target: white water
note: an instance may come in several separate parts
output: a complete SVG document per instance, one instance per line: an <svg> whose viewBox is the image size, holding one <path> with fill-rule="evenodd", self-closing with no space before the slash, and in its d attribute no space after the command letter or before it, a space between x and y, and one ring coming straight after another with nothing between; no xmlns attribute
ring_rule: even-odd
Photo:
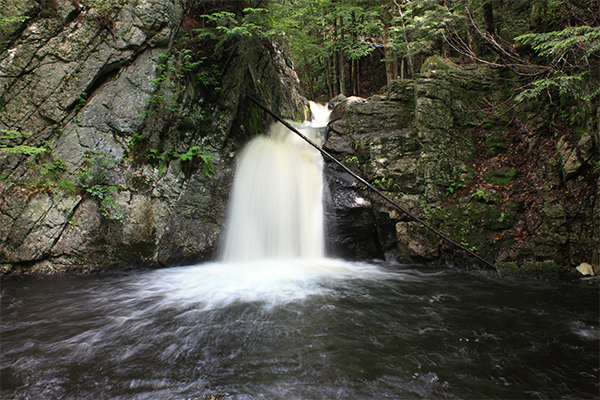
<svg viewBox="0 0 600 400"><path fill-rule="evenodd" d="M324 232L322 158L321 153L280 123L274 123L266 136L259 136L250 141L238 156L228 213L224 245L219 262L166 270L156 271L148 276L149 280L140 284L144 295L164 295L164 304L195 304L200 309L206 310L225 307L236 302L257 302L268 308L317 295L324 295L330 292L332 282L350 281L363 279L370 280L394 279L389 272L372 265L325 258ZM302 124L290 123L317 145L321 145L320 128L327 125L330 112L327 107L311 102L312 121Z"/></svg>
<svg viewBox="0 0 600 400"><path fill-rule="evenodd" d="M323 189L322 167L323 161L320 153L297 135L278 122L271 126L267 135L254 138L239 154L230 201L225 243L221 259L225 262L248 262L260 260L287 259L320 259L324 257L324 237L322 193ZM326 107L311 102L312 122L303 124L294 124L303 134L317 144L322 144L318 128L327 125L329 113Z"/></svg>
<svg viewBox="0 0 600 400"><path fill-rule="evenodd" d="M158 296L162 307L192 307L196 310L211 310L224 308L235 303L257 303L267 309L292 302L304 300L311 296L321 296L330 295L335 297L335 291L332 287L343 282L366 280L381 280L396 281L406 279L404 275L387 271L371 264L355 262L351 263L341 260L323 258L310 260L304 259L266 260L236 263L208 263L199 265L156 270L138 279L133 292L138 299L150 299Z"/></svg>

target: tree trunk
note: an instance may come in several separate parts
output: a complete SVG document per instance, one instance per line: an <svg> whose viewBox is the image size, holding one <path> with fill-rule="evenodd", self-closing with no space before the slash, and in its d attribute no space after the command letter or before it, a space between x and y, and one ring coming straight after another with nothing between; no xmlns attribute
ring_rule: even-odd
<svg viewBox="0 0 600 400"><path fill-rule="evenodd" d="M491 1L486 1L483 5L484 18L486 29L492 36L494 36L496 32L495 22L494 21L493 6L493 2Z"/></svg>
<svg viewBox="0 0 600 400"><path fill-rule="evenodd" d="M339 85L340 91L339 89L340 94L345 95L346 95L345 80L346 80L345 67L345 54L343 50L339 50L338 53L339 62L338 60L339 73L338 75L339 81Z"/></svg>
<svg viewBox="0 0 600 400"><path fill-rule="evenodd" d="M357 59L356 62L356 90L355 92L357 96L360 96L361 92L360 94L360 59Z"/></svg>
<svg viewBox="0 0 600 400"><path fill-rule="evenodd" d="M475 56L478 53L474 36L474 28L472 24L471 15L466 0L462 0L462 4L465 12L465 16L466 20L465 22L467 30L467 35L468 45L471 51Z"/></svg>
<svg viewBox="0 0 600 400"><path fill-rule="evenodd" d="M335 96L331 78L331 69L330 62L331 62L329 57L325 57L324 61L325 69L325 73L326 85L328 93L329 99L331 99Z"/></svg>
<svg viewBox="0 0 600 400"><path fill-rule="evenodd" d="M309 64L307 59L305 55L304 57L305 69L305 74L307 79L310 98L314 100L315 96L314 95L313 81L313 77L309 68Z"/></svg>
<svg viewBox="0 0 600 400"><path fill-rule="evenodd" d="M385 60L384 58L386 73L386 83L389 92L391 82L394 78L393 63L394 56L389 35L389 24L391 20L391 16L388 11L384 11L382 20L384 21L382 34L384 43L384 48Z"/></svg>
<svg viewBox="0 0 600 400"><path fill-rule="evenodd" d="M332 54L332 59L333 81L333 89L336 95L341 93L339 86L339 61L338 52L339 51L335 50L335 44ZM334 22L333 30L334 44L338 42L338 28L337 19L335 19Z"/></svg>
<svg viewBox="0 0 600 400"><path fill-rule="evenodd" d="M339 74L338 72L340 94L346 95L345 80L346 80L345 67L345 54L343 48L344 37L343 28L343 20L341 16L338 19L338 25L340 32L340 44L338 52L338 62Z"/></svg>
<svg viewBox="0 0 600 400"><path fill-rule="evenodd" d="M405 78L404 72L405 66L405 59L403 56L401 60L400 71L400 76L401 80L404 80Z"/></svg>
<svg viewBox="0 0 600 400"><path fill-rule="evenodd" d="M414 75L414 61L412 56L407 54L405 57L404 56L402 62L404 65L404 58L406 58L407 63L407 77L410 78ZM394 0L394 2L398 10L400 17L401 23L403 28L406 28L404 21L404 17L401 6ZM407 34L405 30L404 37L407 49L408 51L409 45L409 39ZM388 41L387 35L387 27L384 27L384 40ZM395 76L398 77L397 68L397 55L396 57L396 72ZM389 19L390 21L392 16L387 13L385 15L389 15ZM388 21L388 19L384 20Z"/></svg>

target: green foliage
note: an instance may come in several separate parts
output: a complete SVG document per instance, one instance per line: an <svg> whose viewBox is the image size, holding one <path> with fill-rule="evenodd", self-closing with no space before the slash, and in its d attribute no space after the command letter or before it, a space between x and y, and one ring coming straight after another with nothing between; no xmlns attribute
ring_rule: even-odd
<svg viewBox="0 0 600 400"><path fill-rule="evenodd" d="M123 221L125 217L124 210L116 201L115 197L111 193L112 191L116 191L117 187L113 186L99 185L95 185L86 189L86 192L92 196L100 200L100 207L104 217L115 220Z"/></svg>
<svg viewBox="0 0 600 400"><path fill-rule="evenodd" d="M484 173L484 179L489 183L496 185L505 185L511 182L519 173L515 170L511 169L507 169L502 171L497 171L491 170Z"/></svg>
<svg viewBox="0 0 600 400"><path fill-rule="evenodd" d="M600 51L600 27L579 26L577 27L571 27L558 31L543 33L529 33L516 37L515 40L531 46L539 55L555 59L563 58L567 53L572 52L574 57L588 57Z"/></svg>
<svg viewBox="0 0 600 400"><path fill-rule="evenodd" d="M19 144L17 145L11 145L4 143L0 143L0 151L2 151L14 154L20 154L28 156L36 156L48 152L47 146L41 147L37 147ZM0 141L10 142L11 141L21 141L31 134L30 133L15 131L17 130L0 130L1 135L0 137Z"/></svg>
<svg viewBox="0 0 600 400"><path fill-rule="evenodd" d="M515 101L520 102L533 99L543 94L549 94L555 89L559 95L565 95L576 99L580 99L585 101L589 101L600 94L600 89L598 88L588 93L579 84L584 81L584 77L589 74L587 71L574 75L568 75L561 71L556 71L547 78L540 79L531 83L532 88L524 90L515 97Z"/></svg>
<svg viewBox="0 0 600 400"><path fill-rule="evenodd" d="M25 16L21 15L17 15L15 16L5 17L1 17L0 20L0 28L2 28L6 26L7 25L15 23L20 23L24 22L30 18L30 17Z"/></svg>
<svg viewBox="0 0 600 400"><path fill-rule="evenodd" d="M393 24L390 28L394 48L398 54L409 57L419 54L430 54L444 34L447 24L451 23L455 18L446 5L434 0L424 0L422 1L410 1L402 2L399 6L401 15L394 17Z"/></svg>
<svg viewBox="0 0 600 400"><path fill-rule="evenodd" d="M43 169L41 172L42 175L47 175L54 180L59 179L60 175L67 169L67 165L59 158L55 158L51 164L43 164Z"/></svg>
<svg viewBox="0 0 600 400"><path fill-rule="evenodd" d="M77 186L69 179L61 179L56 183L56 187L61 190L67 195L74 195L77 191Z"/></svg>
<svg viewBox="0 0 600 400"><path fill-rule="evenodd" d="M553 92L571 99L590 101L600 95L599 77L592 71L598 71L600 55L600 27L579 26L571 27L558 31L543 33L531 33L520 36L514 39L530 46L535 52L548 59L549 64L547 68L549 72L546 76L531 83L532 87L523 91L516 97L516 101L523 101L532 99L546 93L551 98Z"/></svg>
<svg viewBox="0 0 600 400"><path fill-rule="evenodd" d="M117 164L118 162L115 158L111 157L109 153L100 151L96 151L84 154L85 160L77 172L79 176L81 187L86 188L98 185L105 185L107 181L107 173L111 165Z"/></svg>
<svg viewBox="0 0 600 400"><path fill-rule="evenodd" d="M130 138L129 145L129 150L138 146L148 138L147 135L139 133L134 133Z"/></svg>
<svg viewBox="0 0 600 400"><path fill-rule="evenodd" d="M162 153L155 149L149 149L147 157L158 164L160 175L170 160L179 160L183 162L190 161L197 157L201 162L201 167L203 174L207 177L215 173L215 170L213 160L213 156L204 154L201 153L201 146L193 146L184 153L180 153L171 151L164 151Z"/></svg>
<svg viewBox="0 0 600 400"><path fill-rule="evenodd" d="M187 87L190 83L199 84L216 92L220 91L220 79L222 72L217 64L207 64L207 57L200 57L190 49L173 47L169 52L163 53L159 56L159 60L156 70L157 76L149 81L153 86L153 92L146 101L149 105L148 109L141 112L143 114L161 115L169 118L175 114L180 113L183 107L183 98ZM201 112L201 117L205 114Z"/></svg>
<svg viewBox="0 0 600 400"><path fill-rule="evenodd" d="M347 163L352 163L358 166L360 166L360 164L359 160L357 156L353 156L351 157L347 157L345 161Z"/></svg>
<svg viewBox="0 0 600 400"><path fill-rule="evenodd" d="M242 48L248 39L266 36L270 26L270 17L269 10L262 8L244 8L240 19L233 13L225 11L221 11L210 14L206 14L199 16L205 19L206 23L206 27L194 30L197 39L202 41L209 40L215 42L214 50L218 58L223 50L225 45L231 44Z"/></svg>
<svg viewBox="0 0 600 400"><path fill-rule="evenodd" d="M108 180L107 173L111 165L118 163L118 161L105 152L98 151L85 154L86 159L78 171L80 182L80 186L90 195L99 200L102 213L104 217L115 220L123 221L124 217L124 210L117 202L112 192L118 190L117 186L108 185Z"/></svg>
<svg viewBox="0 0 600 400"><path fill-rule="evenodd" d="M80 94L75 100L75 111L79 111L85 104L87 100L87 93L83 92L85 93Z"/></svg>
<svg viewBox="0 0 600 400"><path fill-rule="evenodd" d="M383 177L379 179L375 179L372 183L372 185L380 185L385 191L385 189L389 189L392 187L393 181L394 179L390 177Z"/></svg>

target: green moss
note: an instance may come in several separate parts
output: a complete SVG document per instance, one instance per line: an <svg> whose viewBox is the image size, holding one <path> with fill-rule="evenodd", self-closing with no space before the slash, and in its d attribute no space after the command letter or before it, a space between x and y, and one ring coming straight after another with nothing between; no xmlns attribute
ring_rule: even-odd
<svg viewBox="0 0 600 400"><path fill-rule="evenodd" d="M510 276L515 276L529 278L540 278L550 280L557 280L567 278L574 274L566 267L559 265L552 261L545 261L543 262L525 262L519 266L517 262L503 262L497 263L496 267L501 275Z"/></svg>
<svg viewBox="0 0 600 400"><path fill-rule="evenodd" d="M542 277L546 278L555 279L559 279L563 274L565 268L551 261L541 262L538 265L538 272Z"/></svg>
<svg viewBox="0 0 600 400"><path fill-rule="evenodd" d="M494 133L487 136L485 140L486 142L486 148L488 149L487 154L488 157L493 157L499 154L508 152L510 148L507 144L508 140L506 138L498 136L496 133Z"/></svg>
<svg viewBox="0 0 600 400"><path fill-rule="evenodd" d="M517 262L500 262L496 264L496 268L498 272L501 276L520 276L520 270L518 266Z"/></svg>
<svg viewBox="0 0 600 400"><path fill-rule="evenodd" d="M453 69L451 62L439 56L435 55L427 58L422 65L421 70L422 73L435 70L441 70L448 71Z"/></svg>
<svg viewBox="0 0 600 400"><path fill-rule="evenodd" d="M536 263L531 262L527 262L522 264L521 268L519 270L519 274L522 276L532 276L537 275L538 270L537 265Z"/></svg>
<svg viewBox="0 0 600 400"><path fill-rule="evenodd" d="M297 110L296 115L294 120L297 122L301 122L305 121L309 119L309 115L310 111L309 107L305 106Z"/></svg>
<svg viewBox="0 0 600 400"><path fill-rule="evenodd" d="M192 130L194 129L196 125L196 121L191 117L189 116L187 116L183 118L180 123L180 127L185 130Z"/></svg>
<svg viewBox="0 0 600 400"><path fill-rule="evenodd" d="M502 171L488 171L484 173L484 179L489 183L496 185L505 185L511 182L517 176L518 172L512 169L507 169Z"/></svg>
<svg viewBox="0 0 600 400"><path fill-rule="evenodd" d="M120 245L117 250L117 256L120 258L128 258L133 256L138 257L150 257L154 254L155 244L153 240L148 241L142 241L125 244Z"/></svg>
<svg viewBox="0 0 600 400"><path fill-rule="evenodd" d="M487 190L483 189L479 189L471 195L471 199L480 203L489 204L497 204L501 199L501 195L495 191Z"/></svg>
<svg viewBox="0 0 600 400"><path fill-rule="evenodd" d="M254 105L247 109L244 124L252 136L262 134L262 114L261 110L258 106Z"/></svg>

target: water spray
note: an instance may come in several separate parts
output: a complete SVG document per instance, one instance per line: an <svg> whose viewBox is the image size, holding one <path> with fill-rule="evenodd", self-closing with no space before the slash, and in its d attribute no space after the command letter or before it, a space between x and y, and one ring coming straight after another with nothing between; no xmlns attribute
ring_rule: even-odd
<svg viewBox="0 0 600 400"><path fill-rule="evenodd" d="M360 182L365 185L380 196L391 205L405 214L411 219L417 222L437 235L437 236L474 257L489 267L495 270L494 264L488 261L477 254L438 231L429 224L416 216L373 186L363 178L353 172L339 161L299 131L286 121L273 112L253 97L247 94L247 98L249 99L291 131L296 134L317 150L324 156L336 164Z"/></svg>

